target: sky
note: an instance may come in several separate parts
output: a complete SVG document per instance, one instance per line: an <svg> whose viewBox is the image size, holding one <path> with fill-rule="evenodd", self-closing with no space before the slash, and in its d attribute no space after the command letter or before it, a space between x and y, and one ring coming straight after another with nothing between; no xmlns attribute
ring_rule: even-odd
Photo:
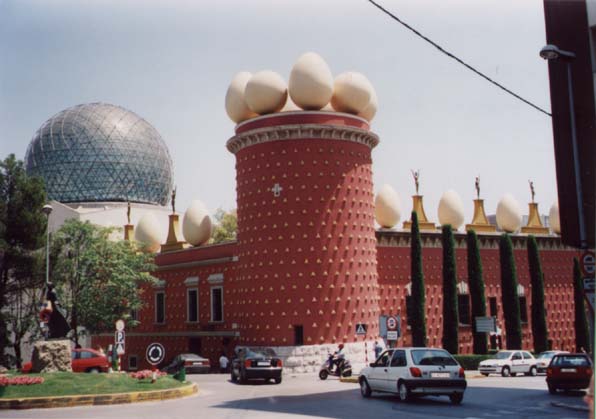
<svg viewBox="0 0 596 419"><path fill-rule="evenodd" d="M486 82L419 38L365 0L11 0L0 1L0 159L13 152L21 160L32 137L45 120L64 109L81 103L104 102L122 106L143 117L157 129L169 148L174 165L174 182L177 187L177 208L184 210L195 198L204 202L210 210L236 208L234 157L224 146L235 130L225 111L224 101L229 82L238 71L276 70L287 81L293 64L302 53L313 50L324 58L335 76L347 70L365 73L377 91L379 108L371 129L380 136L381 143L372 151L374 191L389 183L401 197L402 222L412 209L411 195L415 192L411 169L420 170L420 188L427 216L436 223L438 203L442 194L452 188L463 198L467 224L472 219L475 177L479 176L487 214L493 214L502 195L512 193L525 215L530 197L529 180L533 180L541 213L546 213L557 198L551 119ZM546 44L542 0L377 0L380 4L452 53L525 98L550 112L547 64L537 53Z"/></svg>

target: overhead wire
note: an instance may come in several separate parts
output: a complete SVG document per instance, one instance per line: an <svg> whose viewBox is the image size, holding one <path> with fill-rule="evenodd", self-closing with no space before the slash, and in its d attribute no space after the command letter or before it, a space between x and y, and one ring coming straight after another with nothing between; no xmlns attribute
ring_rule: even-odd
<svg viewBox="0 0 596 419"><path fill-rule="evenodd" d="M394 14L383 7L373 0L366 0L370 3L402 25L419 37L436 48L441 52L459 63L487 81L501 89L507 93L537 110L551 117L552 117L552 114L537 105L522 97L506 87L489 77L469 64L468 64L436 43L402 20Z"/></svg>

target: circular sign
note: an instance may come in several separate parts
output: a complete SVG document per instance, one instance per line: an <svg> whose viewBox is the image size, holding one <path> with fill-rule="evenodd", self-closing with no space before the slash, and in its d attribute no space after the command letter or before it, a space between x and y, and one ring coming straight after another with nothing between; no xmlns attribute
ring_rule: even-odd
<svg viewBox="0 0 596 419"><path fill-rule="evenodd" d="M593 251L587 250L582 253L580 266L582 271L585 276L593 276L596 271L596 256Z"/></svg>
<svg viewBox="0 0 596 419"><path fill-rule="evenodd" d="M157 365L162 362L165 356L165 350L163 346L159 343L152 343L147 347L146 354L146 358L148 362L152 365Z"/></svg>
<svg viewBox="0 0 596 419"><path fill-rule="evenodd" d="M115 322L115 327L117 331L123 331L125 327L125 324L123 320L121 319L120 319Z"/></svg>
<svg viewBox="0 0 596 419"><path fill-rule="evenodd" d="M397 330L398 323L396 318L392 316L388 316L390 317L387 317L386 325L388 330Z"/></svg>

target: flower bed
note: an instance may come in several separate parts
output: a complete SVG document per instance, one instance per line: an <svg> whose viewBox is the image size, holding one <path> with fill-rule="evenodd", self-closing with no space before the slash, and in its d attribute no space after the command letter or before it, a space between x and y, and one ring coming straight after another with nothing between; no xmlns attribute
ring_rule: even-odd
<svg viewBox="0 0 596 419"><path fill-rule="evenodd" d="M152 379L153 377L153 373L154 371L149 370L145 369L147 370L143 370L136 372L128 373L129 377L141 380L147 378ZM168 375L167 374L167 373L156 370L155 373L157 378Z"/></svg>
<svg viewBox="0 0 596 419"><path fill-rule="evenodd" d="M26 385L41 384L45 381L43 377L17 376L9 377L5 375L0 375L0 387L5 387L11 385Z"/></svg>

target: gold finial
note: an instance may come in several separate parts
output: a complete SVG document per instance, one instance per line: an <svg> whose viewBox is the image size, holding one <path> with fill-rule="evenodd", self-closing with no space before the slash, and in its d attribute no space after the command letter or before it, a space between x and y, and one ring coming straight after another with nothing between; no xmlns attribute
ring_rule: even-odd
<svg viewBox="0 0 596 419"><path fill-rule="evenodd" d="M131 206L130 201L127 201L127 224L131 225Z"/></svg>
<svg viewBox="0 0 596 419"><path fill-rule="evenodd" d="M416 194L417 196L419 193L419 183L420 169L419 169L415 171L412 169L411 168L411 172L413 176L415 184Z"/></svg>
<svg viewBox="0 0 596 419"><path fill-rule="evenodd" d="M172 191L171 198L172 210L174 214L176 213L175 208L176 190L177 189L175 185Z"/></svg>
<svg viewBox="0 0 596 419"><path fill-rule="evenodd" d="M535 201L535 192L534 185L533 181L529 180L528 180L530 188L531 194L531 202L534 203Z"/></svg>
<svg viewBox="0 0 596 419"><path fill-rule="evenodd" d="M477 195L477 199L479 199L480 193L480 179L478 175L475 179L475 187Z"/></svg>

